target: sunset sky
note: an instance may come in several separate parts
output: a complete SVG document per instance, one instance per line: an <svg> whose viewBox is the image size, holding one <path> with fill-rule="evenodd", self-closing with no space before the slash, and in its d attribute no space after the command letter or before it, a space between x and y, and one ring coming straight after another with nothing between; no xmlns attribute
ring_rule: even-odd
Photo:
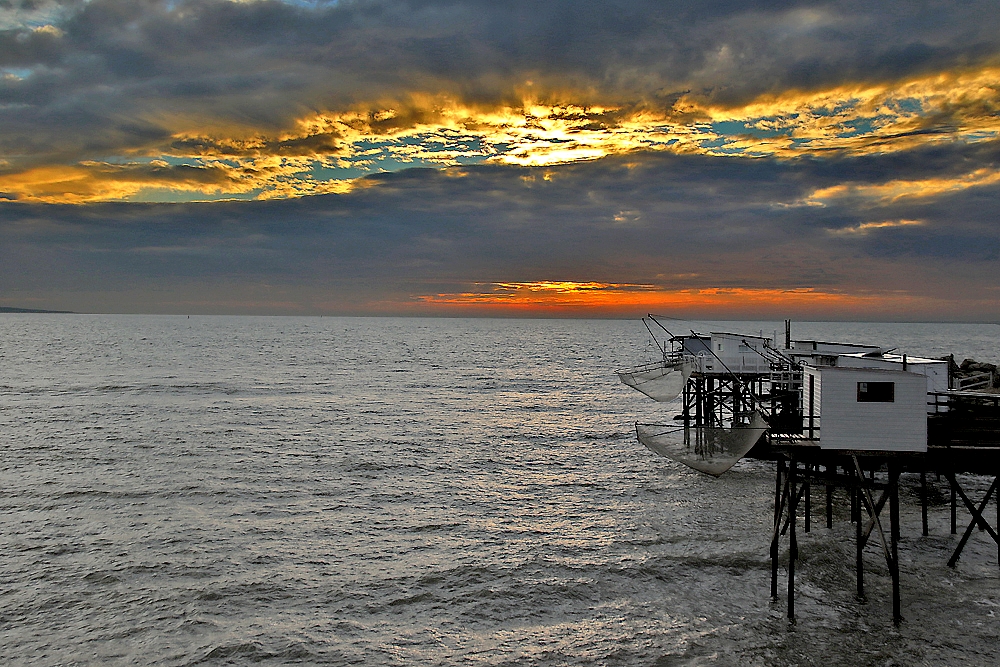
<svg viewBox="0 0 1000 667"><path fill-rule="evenodd" d="M992 2L599 2L108 0L0 1L0 305L88 312L634 316L649 312L708 318L1000 321L1000 9Z"/></svg>

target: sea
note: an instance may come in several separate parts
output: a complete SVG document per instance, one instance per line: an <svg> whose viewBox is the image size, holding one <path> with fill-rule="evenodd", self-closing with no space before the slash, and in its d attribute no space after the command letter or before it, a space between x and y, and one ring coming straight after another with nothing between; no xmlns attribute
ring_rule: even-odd
<svg viewBox="0 0 1000 667"><path fill-rule="evenodd" d="M717 480L655 455L635 440L634 422L671 418L678 406L655 403L620 384L614 372L656 353L640 320L383 318L0 314L0 665L635 665L659 667L718 665L990 665L1000 664L1000 575L996 544L976 530L955 569L946 565L958 538L950 534L947 484L931 475L930 536L921 537L917 478L903 476L901 561L903 623L892 623L890 580L874 539L865 554L867 598L855 598L853 530L846 498L836 494L834 527L815 520L809 533L799 527L795 624L785 618L783 563L778 602L770 601L769 545L774 469L766 462L745 460ZM1000 362L1000 325L792 322L793 338L872 343L919 355ZM665 322L678 333L720 331L783 336L782 322ZM960 482L979 498L992 480L969 475Z"/></svg>

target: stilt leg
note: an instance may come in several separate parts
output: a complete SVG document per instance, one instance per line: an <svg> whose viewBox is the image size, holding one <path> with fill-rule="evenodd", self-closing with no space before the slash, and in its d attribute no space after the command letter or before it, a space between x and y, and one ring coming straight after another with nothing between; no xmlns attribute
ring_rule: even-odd
<svg viewBox="0 0 1000 667"><path fill-rule="evenodd" d="M833 493L834 487L832 483L827 483L825 491L826 491L826 516L827 528L831 529L833 525L833 515L832 511L833 499ZM836 465L832 466L827 466L827 471L829 479L832 481L836 474Z"/></svg>
<svg viewBox="0 0 1000 667"><path fill-rule="evenodd" d="M860 509L858 485L859 481L855 473L852 469L849 474L853 483L851 487L851 522L860 523Z"/></svg>
<svg viewBox="0 0 1000 667"><path fill-rule="evenodd" d="M809 533L811 528L811 486L810 479L812 468L812 464L807 464L805 467L804 487L805 485L804 512L804 529L806 533Z"/></svg>
<svg viewBox="0 0 1000 667"><path fill-rule="evenodd" d="M778 565L778 557L780 533L780 526L782 510L781 506L782 500L782 490L785 464L783 458L777 460L774 502L774 524L770 554L771 556L771 598L776 601L778 597L777 583Z"/></svg>
<svg viewBox="0 0 1000 667"><path fill-rule="evenodd" d="M922 535L926 537L928 534L928 497L927 488L926 471L921 470L921 499L922 521Z"/></svg>
<svg viewBox="0 0 1000 667"><path fill-rule="evenodd" d="M889 463L889 474L890 493L889 502L890 506L891 560L891 568L893 604L893 621L897 626L903 620L901 614L898 549L899 533L899 511L898 488L899 473L898 464Z"/></svg>
<svg viewBox="0 0 1000 667"><path fill-rule="evenodd" d="M856 516L855 520L856 532L856 570L857 596L859 600L865 600L865 595L864 591L863 532L862 523L860 513L860 490L859 485L863 482L863 478L860 474L856 475L852 471L852 476L857 485L852 490L852 503Z"/></svg>
<svg viewBox="0 0 1000 667"><path fill-rule="evenodd" d="M951 492L951 520L950 531L952 535L957 534L957 496L956 494L955 483L952 476L949 476L949 481Z"/></svg>
<svg viewBox="0 0 1000 667"><path fill-rule="evenodd" d="M797 504L796 481L797 463L791 458L789 466L789 480L790 490L789 501L790 537L787 602L787 615L789 622L794 623L794 595L795 565L797 557L796 518Z"/></svg>

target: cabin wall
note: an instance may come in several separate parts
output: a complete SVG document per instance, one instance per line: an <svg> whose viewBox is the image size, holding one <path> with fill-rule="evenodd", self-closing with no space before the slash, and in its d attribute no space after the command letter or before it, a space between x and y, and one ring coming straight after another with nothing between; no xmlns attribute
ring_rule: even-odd
<svg viewBox="0 0 1000 667"><path fill-rule="evenodd" d="M820 448L825 449L876 451L900 451L925 452L927 445L927 377L916 373L873 369L832 368L806 369L818 378L821 389L813 400L818 399L820 420ZM892 401L863 402L859 400L859 383L892 383Z"/></svg>

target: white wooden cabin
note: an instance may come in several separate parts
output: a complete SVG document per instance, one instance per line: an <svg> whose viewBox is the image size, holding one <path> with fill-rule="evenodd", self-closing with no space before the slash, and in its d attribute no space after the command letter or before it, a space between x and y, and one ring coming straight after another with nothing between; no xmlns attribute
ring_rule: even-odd
<svg viewBox="0 0 1000 667"><path fill-rule="evenodd" d="M758 350L763 351L765 344L771 344L770 338L729 333L712 332L708 339L703 338L697 339L705 346L696 352L692 349L690 353L694 354L695 362L693 370L704 373L728 375L733 374L765 374L770 372L770 361Z"/></svg>
<svg viewBox="0 0 1000 667"><path fill-rule="evenodd" d="M817 436L820 449L874 451L927 452L927 377L920 373L898 370L833 366L814 367L805 366L803 382L803 419L804 433L808 438Z"/></svg>

